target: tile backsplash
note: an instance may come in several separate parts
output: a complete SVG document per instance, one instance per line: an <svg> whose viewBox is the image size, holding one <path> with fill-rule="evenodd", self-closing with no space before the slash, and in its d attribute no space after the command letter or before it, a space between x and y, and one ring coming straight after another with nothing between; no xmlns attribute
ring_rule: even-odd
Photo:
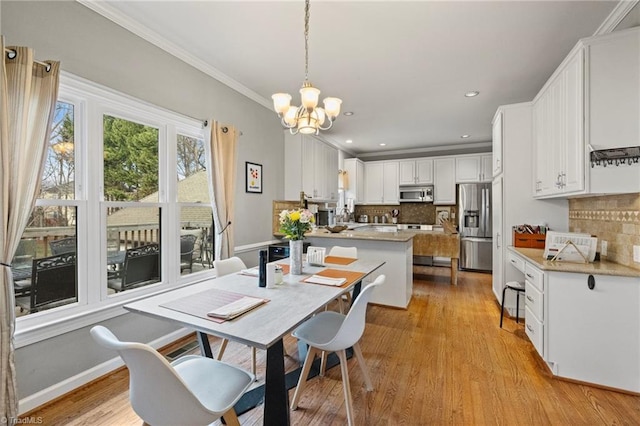
<svg viewBox="0 0 640 426"><path fill-rule="evenodd" d="M633 245L640 245L640 193L628 194L578 198L569 200L569 231L588 233L598 238L598 251L600 251L602 239L607 241L607 256L601 256L605 259L634 268L640 269L640 263L633 262Z"/></svg>
<svg viewBox="0 0 640 426"><path fill-rule="evenodd" d="M435 206L430 203L403 203L399 205L355 205L355 213L356 221L359 215L368 215L369 222L373 222L375 216L381 216L387 213L391 216L391 210L396 209L400 211L398 218L398 223L423 224L435 224L437 215L436 210L442 206ZM455 206L443 206L449 210L450 217L455 217Z"/></svg>

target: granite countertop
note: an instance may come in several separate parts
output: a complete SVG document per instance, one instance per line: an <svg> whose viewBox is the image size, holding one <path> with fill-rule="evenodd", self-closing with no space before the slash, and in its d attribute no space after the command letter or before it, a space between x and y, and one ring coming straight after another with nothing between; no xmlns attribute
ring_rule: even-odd
<svg viewBox="0 0 640 426"><path fill-rule="evenodd" d="M540 249L509 247L509 249L519 254L536 265L540 269L547 271L606 275L633 277L640 277L640 270L616 263L603 260L590 263L558 262L552 262L543 258L544 250Z"/></svg>
<svg viewBox="0 0 640 426"><path fill-rule="evenodd" d="M338 233L332 233L324 229L319 229L314 232L305 234L305 237L310 238L316 238L351 239L390 241L405 242L410 240L414 237L416 233L412 231L393 231L395 232L367 231L361 230L355 231L347 229Z"/></svg>

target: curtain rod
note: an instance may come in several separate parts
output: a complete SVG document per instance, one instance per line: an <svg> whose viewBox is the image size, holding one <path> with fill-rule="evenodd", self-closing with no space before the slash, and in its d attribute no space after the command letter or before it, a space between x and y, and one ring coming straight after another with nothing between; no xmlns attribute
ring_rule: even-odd
<svg viewBox="0 0 640 426"><path fill-rule="evenodd" d="M223 133L227 133L228 132L228 128L225 126L223 126L222 129ZM209 123L208 124L208 120L203 120L203 127L207 127ZM243 132L241 131L239 133L241 137L243 134Z"/></svg>
<svg viewBox="0 0 640 426"><path fill-rule="evenodd" d="M7 53L7 57L10 59L14 59L16 57L17 53L14 49L5 48L5 53ZM51 69L51 65L52 64L35 60L34 61L34 62L45 67L48 73Z"/></svg>

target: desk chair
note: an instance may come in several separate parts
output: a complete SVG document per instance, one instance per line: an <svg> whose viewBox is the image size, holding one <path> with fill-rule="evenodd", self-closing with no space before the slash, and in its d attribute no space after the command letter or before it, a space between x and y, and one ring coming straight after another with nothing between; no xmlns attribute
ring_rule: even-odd
<svg viewBox="0 0 640 426"><path fill-rule="evenodd" d="M367 391L373 390L373 386L369 377L359 343L365 328L366 321L366 309L373 290L378 286L383 284L385 280L385 275L380 275L375 281L362 290L346 315L331 311L322 312L312 317L293 331L292 335L309 346L308 350L291 405L292 410L297 409L301 395L307 380L308 375L316 354L322 351L331 352L336 352L340 360L341 370L348 422L350 426L354 424L352 403L347 364L346 349L352 347L361 368Z"/></svg>
<svg viewBox="0 0 640 426"><path fill-rule="evenodd" d="M357 247L351 247L333 246L329 252L329 256L343 257L348 258L352 258L357 259L358 257ZM348 308L351 304L351 293L346 293L337 300L339 304L339 310L341 314L348 310ZM347 309L344 308L343 303L347 303Z"/></svg>
<svg viewBox="0 0 640 426"><path fill-rule="evenodd" d="M216 272L216 276L220 277L234 273L240 272L242 270L247 268L244 262L239 257L233 257L223 260L213 260L213 267ZM223 338L216 359L221 360L229 340ZM256 374L256 347L251 347L252 352L251 357L252 366L251 368L252 374Z"/></svg>
<svg viewBox="0 0 640 426"><path fill-rule="evenodd" d="M156 426L186 424L207 425L222 417L227 425L240 425L233 407L255 379L249 373L227 364L205 357L193 355L184 356L170 363L154 349L145 344L119 341L106 327L96 326L89 330L93 338L98 344L108 349L117 351L126 364L130 374L130 401L134 410L145 423Z"/></svg>

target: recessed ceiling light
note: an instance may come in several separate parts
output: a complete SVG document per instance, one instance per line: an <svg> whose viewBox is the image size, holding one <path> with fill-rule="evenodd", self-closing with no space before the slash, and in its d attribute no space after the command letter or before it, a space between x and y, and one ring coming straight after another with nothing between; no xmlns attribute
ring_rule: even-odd
<svg viewBox="0 0 640 426"><path fill-rule="evenodd" d="M378 145L382 146L386 146L386 143L381 143Z"/></svg>
<svg viewBox="0 0 640 426"><path fill-rule="evenodd" d="M350 139L348 140L346 140L345 143L350 144L354 142Z"/></svg>
<svg viewBox="0 0 640 426"><path fill-rule="evenodd" d="M466 134L464 135L462 135L461 138L465 139L470 137L470 135Z"/></svg>
<svg viewBox="0 0 640 426"><path fill-rule="evenodd" d="M470 92L466 92L464 96L467 97L474 97L478 95L479 95L480 92L478 91L468 91Z"/></svg>
<svg viewBox="0 0 640 426"><path fill-rule="evenodd" d="M350 116L354 115L354 112L350 111L347 111L342 114L346 116Z"/></svg>

